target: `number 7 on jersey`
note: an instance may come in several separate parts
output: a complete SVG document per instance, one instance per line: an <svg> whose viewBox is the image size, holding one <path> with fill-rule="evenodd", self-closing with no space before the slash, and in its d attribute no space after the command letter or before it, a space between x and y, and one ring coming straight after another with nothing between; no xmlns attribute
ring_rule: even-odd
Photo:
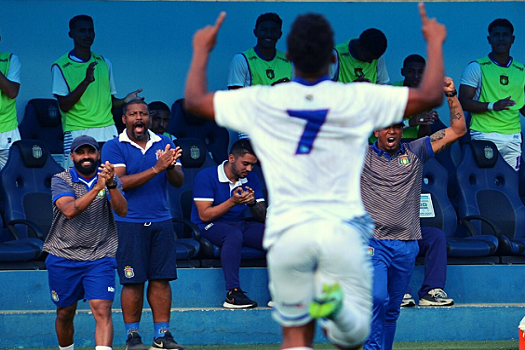
<svg viewBox="0 0 525 350"><path fill-rule="evenodd" d="M297 149L295 154L308 154L312 151L313 144L319 132L321 127L324 123L326 119L328 112L328 108L323 110L287 110L288 116L306 120L307 122L298 144Z"/></svg>

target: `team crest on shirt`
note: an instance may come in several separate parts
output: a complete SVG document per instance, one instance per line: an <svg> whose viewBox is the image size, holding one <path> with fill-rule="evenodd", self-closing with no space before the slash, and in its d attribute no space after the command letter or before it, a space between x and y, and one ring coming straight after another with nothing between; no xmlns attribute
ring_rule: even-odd
<svg viewBox="0 0 525 350"><path fill-rule="evenodd" d="M305 100L312 101L314 97L313 96L312 94L307 94L305 98L307 99Z"/></svg>
<svg viewBox="0 0 525 350"><path fill-rule="evenodd" d="M51 290L51 295L52 299L54 302L58 302L59 301L59 297L56 291L55 290Z"/></svg>
<svg viewBox="0 0 525 350"><path fill-rule="evenodd" d="M503 85L508 85L509 83L509 77L505 75L500 75L500 84Z"/></svg>
<svg viewBox="0 0 525 350"><path fill-rule="evenodd" d="M273 69L267 69L266 71L266 75L269 79L273 80L275 77L275 73Z"/></svg>
<svg viewBox="0 0 525 350"><path fill-rule="evenodd" d="M97 197L105 197L106 193L106 189L105 188L101 190L100 190L97 195Z"/></svg>
<svg viewBox="0 0 525 350"><path fill-rule="evenodd" d="M410 160L408 156L409 155L401 155L399 158L399 164L401 165L405 165L405 166L410 164Z"/></svg>
<svg viewBox="0 0 525 350"><path fill-rule="evenodd" d="M164 151L160 149L159 148L156 152L156 158L157 160L163 155Z"/></svg>
<svg viewBox="0 0 525 350"><path fill-rule="evenodd" d="M370 247L368 247L367 251L367 255L370 256L374 256L374 248Z"/></svg>
<svg viewBox="0 0 525 350"><path fill-rule="evenodd" d="M124 270L124 274L126 278L132 278L136 275L134 275L134 271L132 267L130 266L125 266Z"/></svg>
<svg viewBox="0 0 525 350"><path fill-rule="evenodd" d="M493 150L490 146L485 146L484 150L484 154L486 159L492 159L494 155Z"/></svg>
<svg viewBox="0 0 525 350"><path fill-rule="evenodd" d="M361 77L365 74L363 72L363 68L354 68L354 73L356 77Z"/></svg>

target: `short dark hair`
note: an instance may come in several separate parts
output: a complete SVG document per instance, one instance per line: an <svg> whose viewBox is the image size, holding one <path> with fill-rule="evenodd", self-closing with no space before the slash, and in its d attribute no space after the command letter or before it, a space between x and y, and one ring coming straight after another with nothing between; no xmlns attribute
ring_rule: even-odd
<svg viewBox="0 0 525 350"><path fill-rule="evenodd" d="M403 63L403 67L405 67L410 63L414 62L417 63L421 63L424 65L426 65L426 61L425 60L421 55L415 54L411 54L404 59Z"/></svg>
<svg viewBox="0 0 525 350"><path fill-rule="evenodd" d="M251 143L249 139L238 139L232 146L230 152L230 154L232 154L236 157L243 156L246 154L250 154L255 156L255 154L251 145Z"/></svg>
<svg viewBox="0 0 525 350"><path fill-rule="evenodd" d="M334 34L329 22L321 14L309 13L297 17L292 25L291 30L287 38L288 53L289 57L296 67L305 73L313 74L318 73L329 63L333 54L334 41L333 36Z"/></svg>
<svg viewBox="0 0 525 350"><path fill-rule="evenodd" d="M123 114L125 115L129 106L131 105L138 104L142 104L146 106L149 112L149 107L147 103L142 99L138 98L139 99L133 99L128 102L122 107L123 109Z"/></svg>
<svg viewBox="0 0 525 350"><path fill-rule="evenodd" d="M69 21L69 29L72 30L76 26L77 22L84 21L88 21L92 23L94 23L92 17L91 17L87 15L78 15L74 17Z"/></svg>
<svg viewBox="0 0 525 350"><path fill-rule="evenodd" d="M280 28L282 28L282 19L275 13L264 13L257 18L255 26L255 29L257 29L260 23L267 21L270 21L275 23L279 25Z"/></svg>
<svg viewBox="0 0 525 350"><path fill-rule="evenodd" d="M361 33L359 37L359 41L360 45L367 49L371 54L378 58L384 54L386 50L387 46L387 39L383 32L374 28L370 28Z"/></svg>
<svg viewBox="0 0 525 350"><path fill-rule="evenodd" d="M501 18L498 18L491 22L488 27L488 31L489 35L490 35L494 27L500 27L509 28L512 34L514 33L514 28L512 24L509 20Z"/></svg>
<svg viewBox="0 0 525 350"><path fill-rule="evenodd" d="M148 105L150 111L153 110L164 111L168 113L169 114L171 113L170 108L164 102L158 101L153 101L155 102L150 102Z"/></svg>

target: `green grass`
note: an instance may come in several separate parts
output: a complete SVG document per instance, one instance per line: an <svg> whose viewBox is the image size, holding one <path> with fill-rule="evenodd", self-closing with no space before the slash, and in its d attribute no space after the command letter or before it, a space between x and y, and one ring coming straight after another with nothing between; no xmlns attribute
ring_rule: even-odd
<svg viewBox="0 0 525 350"><path fill-rule="evenodd" d="M481 350L518 350L518 341L459 341L457 342L398 342L394 343L393 350ZM196 346L185 346L185 350L278 350L280 345L272 344L265 344L261 345L218 345ZM337 348L329 344L315 344L314 349L319 350L333 350ZM27 349L25 350L56 350L58 348L49 348ZM93 350L93 348L76 348L76 350ZM124 347L115 347L114 350L124 350ZM20 348L9 348L6 350L17 350Z"/></svg>

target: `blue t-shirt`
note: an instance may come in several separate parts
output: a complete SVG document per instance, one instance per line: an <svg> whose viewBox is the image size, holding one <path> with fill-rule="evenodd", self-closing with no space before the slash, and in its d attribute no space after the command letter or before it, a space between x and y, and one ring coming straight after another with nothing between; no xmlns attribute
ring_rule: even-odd
<svg viewBox="0 0 525 350"><path fill-rule="evenodd" d="M145 150L129 139L125 129L118 137L106 142L102 150L102 158L104 162L108 161L116 167L126 166L126 175L130 175L140 173L154 166L156 163L160 154L164 151L168 143L173 150L175 147L174 143L167 137L162 135L157 135L149 131L150 138ZM171 220L171 214L167 202L167 192L166 188L168 181L166 171L163 171L141 186L136 188L126 190L126 197L128 204L128 211L125 217L115 216L116 221L140 223L147 222L159 222L167 220Z"/></svg>
<svg viewBox="0 0 525 350"><path fill-rule="evenodd" d="M230 181L224 172L224 162L217 167L212 167L204 169L197 174L194 181L193 196L194 200L192 206L191 221L196 224L201 229L210 223L205 223L200 218L195 203L196 200L213 202L213 205L218 205L224 202L230 198L234 189L240 186L246 191L246 185L254 190L255 198L257 202L264 201L264 198L259 180L255 173L249 173L247 177L238 180L235 184ZM244 203L233 206L227 213L213 221L214 223L223 222L227 222L244 220L244 213L247 207Z"/></svg>

